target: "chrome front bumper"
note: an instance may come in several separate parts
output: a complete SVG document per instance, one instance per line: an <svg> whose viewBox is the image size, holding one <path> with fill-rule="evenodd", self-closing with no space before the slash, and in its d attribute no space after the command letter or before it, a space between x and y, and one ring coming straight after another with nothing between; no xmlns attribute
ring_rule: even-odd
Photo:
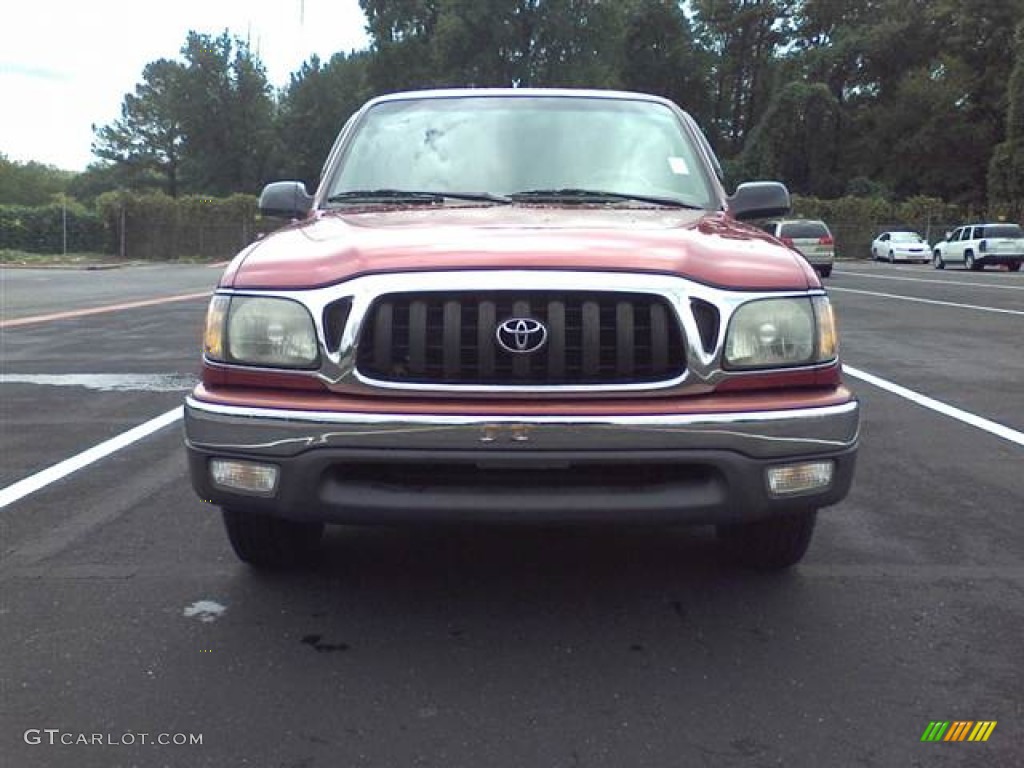
<svg viewBox="0 0 1024 768"><path fill-rule="evenodd" d="M555 522L733 523L835 504L845 497L852 482L859 434L859 406L856 400L796 410L690 414L573 416L469 416L286 410L215 404L189 397L185 407L185 430L192 484L201 498L224 507L286 518L352 524L446 522L536 523ZM216 458L276 466L280 481L272 493L257 496L218 486L211 479L210 462ZM774 468L821 460L834 470L828 486L781 499L769 491L766 474Z"/></svg>
<svg viewBox="0 0 1024 768"><path fill-rule="evenodd" d="M479 451L483 457L488 451L653 451L724 450L757 459L782 459L846 450L856 445L859 432L859 403L854 400L839 405L795 410L684 415L600 416L473 416L349 413L251 408L208 403L189 396L185 406L185 430L188 446L205 452L267 458L292 457L309 450L329 448L387 450Z"/></svg>

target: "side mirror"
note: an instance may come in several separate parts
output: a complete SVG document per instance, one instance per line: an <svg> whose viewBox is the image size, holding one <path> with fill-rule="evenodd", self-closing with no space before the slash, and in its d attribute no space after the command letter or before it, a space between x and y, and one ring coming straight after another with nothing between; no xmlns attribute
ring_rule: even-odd
<svg viewBox="0 0 1024 768"><path fill-rule="evenodd" d="M788 213L791 208L790 195L786 186L778 182L766 181L741 183L733 195L727 199L729 211L735 219L741 220L782 216Z"/></svg>
<svg viewBox="0 0 1024 768"><path fill-rule="evenodd" d="M944 237L944 239L948 241L950 239L952 232L950 231L946 231Z"/></svg>
<svg viewBox="0 0 1024 768"><path fill-rule="evenodd" d="M282 181L271 183L264 187L260 196L258 206L261 214L267 216L294 219L304 218L312 208L313 198L308 193L303 183L296 181Z"/></svg>

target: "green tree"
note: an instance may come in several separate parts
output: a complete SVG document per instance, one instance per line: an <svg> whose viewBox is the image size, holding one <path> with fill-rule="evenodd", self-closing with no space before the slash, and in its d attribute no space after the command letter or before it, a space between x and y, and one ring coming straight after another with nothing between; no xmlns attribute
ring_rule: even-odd
<svg viewBox="0 0 1024 768"><path fill-rule="evenodd" d="M73 198L91 206L99 196L107 192L120 189L144 190L153 192L166 190L166 178L155 171L142 172L131 165L107 162L96 162L90 164L84 171L75 175L68 184L67 191Z"/></svg>
<svg viewBox="0 0 1024 768"><path fill-rule="evenodd" d="M223 195L237 191L255 192L266 180L274 139L274 104L263 66L246 42L232 37L226 31L219 36L190 32L182 51L185 62L181 77L180 116L184 138L182 164L188 179L188 191Z"/></svg>
<svg viewBox="0 0 1024 768"><path fill-rule="evenodd" d="M987 168L995 147L1004 137L1006 106L1006 86L1012 66L1013 27L1024 14L1024 3L1019 0L938 0L927 5L926 28L932 38L930 62L917 68L902 67L894 88L881 94L875 109L888 109L888 113L914 113L916 120L906 119L891 132L875 131L872 144L891 147L892 170L899 172L915 165L926 173L921 180L894 179L893 187L902 195L925 193L981 207L985 205Z"/></svg>
<svg viewBox="0 0 1024 768"><path fill-rule="evenodd" d="M751 133L739 163L739 175L745 178L779 179L795 193L829 197L838 195L842 190L836 171L837 157L833 139L839 114L838 102L825 84L795 82L787 85L776 94L759 123Z"/></svg>
<svg viewBox="0 0 1024 768"><path fill-rule="evenodd" d="M132 188L150 187L154 173L163 179L163 190L172 197L184 192L221 195L240 190L253 191L266 181L274 138L274 104L263 66L246 43L225 33L217 37L189 31L182 53L184 62L162 59L147 64L134 94L125 95L120 119L109 125L95 129L94 155L118 168L117 177Z"/></svg>
<svg viewBox="0 0 1024 768"><path fill-rule="evenodd" d="M369 82L374 92L442 86L566 86L619 87L626 9L636 1L613 3L601 0L360 0L373 41L369 66Z"/></svg>
<svg viewBox="0 0 1024 768"><path fill-rule="evenodd" d="M690 23L675 0L639 0L629 8L624 31L621 77L623 86L631 90L647 92L666 97L693 114L700 123L707 123L710 117L710 95L706 73L711 59L696 45Z"/></svg>
<svg viewBox="0 0 1024 768"><path fill-rule="evenodd" d="M709 127L719 140L726 153L738 153L747 135L759 121L772 96L779 53L791 44L793 37L793 19L800 2L796 0L694 0L691 5L697 32L705 49L712 56L709 76L713 98Z"/></svg>
<svg viewBox="0 0 1024 768"><path fill-rule="evenodd" d="M988 189L990 205L1005 214L1019 220L1024 218L1024 21L1017 26L1014 45L1015 59L1014 67L1007 85L1006 140L995 147L988 171Z"/></svg>
<svg viewBox="0 0 1024 768"><path fill-rule="evenodd" d="M367 29L373 40L371 47L372 55L368 65L368 78L372 91L379 93L435 86L439 84L432 43L439 12L439 0L359 0L368 21Z"/></svg>
<svg viewBox="0 0 1024 768"><path fill-rule="evenodd" d="M282 176L302 180L311 190L317 184L322 165L336 137L346 121L368 97L367 70L369 56L364 51L347 56L343 53L337 53L324 65L315 55L303 64L299 71L291 75L290 83L281 96L276 124L278 133L279 156L276 167Z"/></svg>
<svg viewBox="0 0 1024 768"><path fill-rule="evenodd" d="M529 83L540 86L610 88L621 87L622 41L625 30L625 10L629 5L623 2L611 3L600 0L547 0L537 5L530 46L529 69Z"/></svg>
<svg viewBox="0 0 1024 768"><path fill-rule="evenodd" d="M55 197L66 192L69 184L74 177L72 172L62 170L55 167L35 162L21 163L10 160L0 152L0 204L33 206L51 203Z"/></svg>
<svg viewBox="0 0 1024 768"><path fill-rule="evenodd" d="M184 70L180 63L163 59L145 65L143 79L136 87L134 94L127 94L123 100L120 118L111 125L92 128L97 136L92 148L94 154L99 158L119 166L129 180L138 180L157 173L164 181L164 189L171 197L178 194L184 137L183 124L182 81Z"/></svg>
<svg viewBox="0 0 1024 768"><path fill-rule="evenodd" d="M440 0L431 46L438 77L442 84L482 87L506 87L531 84L533 78L532 67L535 36L541 3L537 0Z"/></svg>

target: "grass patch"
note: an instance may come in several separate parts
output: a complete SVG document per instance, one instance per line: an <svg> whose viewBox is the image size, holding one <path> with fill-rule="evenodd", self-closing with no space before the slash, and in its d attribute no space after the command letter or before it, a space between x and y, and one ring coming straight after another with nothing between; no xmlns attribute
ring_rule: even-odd
<svg viewBox="0 0 1024 768"><path fill-rule="evenodd" d="M0 264L7 265L46 266L103 264L120 262L118 258L109 254L85 252L79 253L55 254L43 254L11 249L0 249Z"/></svg>
<svg viewBox="0 0 1024 768"><path fill-rule="evenodd" d="M200 264L213 263L224 259L205 258L197 256L183 256L173 260L153 261L135 260L123 260L116 255L90 252L59 254L43 254L11 249L0 249L0 266L52 267L83 267L103 265L116 265L121 266L162 263L169 264Z"/></svg>

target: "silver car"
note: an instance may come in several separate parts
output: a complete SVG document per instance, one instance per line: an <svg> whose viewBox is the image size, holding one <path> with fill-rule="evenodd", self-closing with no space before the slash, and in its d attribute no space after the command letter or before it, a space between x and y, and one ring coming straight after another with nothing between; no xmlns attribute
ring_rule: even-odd
<svg viewBox="0 0 1024 768"><path fill-rule="evenodd" d="M835 256L835 244L833 236L826 224L819 220L799 220L791 219L768 222L762 228L802 255L818 273L822 277L827 277L831 274Z"/></svg>

